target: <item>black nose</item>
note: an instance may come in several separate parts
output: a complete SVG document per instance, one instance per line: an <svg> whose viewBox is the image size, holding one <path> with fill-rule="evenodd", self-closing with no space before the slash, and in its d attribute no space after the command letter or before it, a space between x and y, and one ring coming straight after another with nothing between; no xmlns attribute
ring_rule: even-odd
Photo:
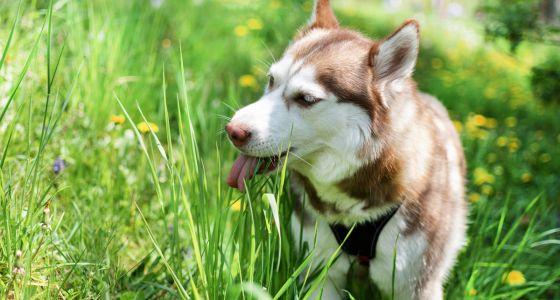
<svg viewBox="0 0 560 300"><path fill-rule="evenodd" d="M227 132L232 143L237 147L241 147L245 145L249 140L251 136L251 132L249 131L247 127L242 124L234 123L230 123L226 125L225 129Z"/></svg>

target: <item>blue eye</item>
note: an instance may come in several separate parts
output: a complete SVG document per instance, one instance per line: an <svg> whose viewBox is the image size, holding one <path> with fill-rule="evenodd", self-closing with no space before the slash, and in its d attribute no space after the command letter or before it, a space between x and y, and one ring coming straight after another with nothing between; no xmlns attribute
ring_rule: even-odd
<svg viewBox="0 0 560 300"><path fill-rule="evenodd" d="M317 100L315 97L308 95L304 95L304 101L309 103L313 103L318 101Z"/></svg>
<svg viewBox="0 0 560 300"><path fill-rule="evenodd" d="M304 106L310 106L322 100L322 99L312 96L312 95L300 93L301 94L297 94L294 98L294 101Z"/></svg>

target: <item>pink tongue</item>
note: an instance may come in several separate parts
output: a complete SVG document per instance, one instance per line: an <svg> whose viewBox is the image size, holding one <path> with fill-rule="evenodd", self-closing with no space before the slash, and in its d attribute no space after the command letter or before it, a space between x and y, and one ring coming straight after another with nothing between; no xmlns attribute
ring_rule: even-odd
<svg viewBox="0 0 560 300"><path fill-rule="evenodd" d="M255 157L240 154L234 163L227 179L227 183L230 187L234 188L238 188L240 191L244 191L245 189L244 181L248 180L254 177L255 173L255 169L257 165L259 159ZM266 170L264 165L259 167L258 173L262 173L269 170L273 170L276 165L273 161L267 170Z"/></svg>

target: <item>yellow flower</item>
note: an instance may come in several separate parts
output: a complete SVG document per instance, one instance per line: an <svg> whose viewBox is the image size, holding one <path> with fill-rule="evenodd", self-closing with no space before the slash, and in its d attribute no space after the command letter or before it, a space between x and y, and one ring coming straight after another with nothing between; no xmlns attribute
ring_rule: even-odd
<svg viewBox="0 0 560 300"><path fill-rule="evenodd" d="M488 185L483 185L481 189L482 193L487 196L493 193L493 189L492 186Z"/></svg>
<svg viewBox="0 0 560 300"><path fill-rule="evenodd" d="M508 127L515 127L517 124L517 119L514 117L510 117L506 118L505 122Z"/></svg>
<svg viewBox="0 0 560 300"><path fill-rule="evenodd" d="M501 136L496 140L496 144L500 147L504 147L506 146L508 142L508 138L504 136Z"/></svg>
<svg viewBox="0 0 560 300"><path fill-rule="evenodd" d="M488 118L486 123L486 127L491 128L495 128L497 125L497 120L493 118Z"/></svg>
<svg viewBox="0 0 560 300"><path fill-rule="evenodd" d="M509 142L508 147L510 151L510 152L514 152L518 150L520 145L520 140L516 138L514 138Z"/></svg>
<svg viewBox="0 0 560 300"><path fill-rule="evenodd" d="M487 119L482 115L478 114L473 117L473 123L477 126L482 126L486 125Z"/></svg>
<svg viewBox="0 0 560 300"><path fill-rule="evenodd" d="M159 130L158 126L156 124L149 122L142 122L138 124L137 123L137 127L140 132L145 134L146 133L150 132L150 130L154 132L155 133L157 133Z"/></svg>
<svg viewBox="0 0 560 300"><path fill-rule="evenodd" d="M253 75L248 74L241 76L239 79L239 85L243 87L250 87L255 88L257 87L257 83L256 79Z"/></svg>
<svg viewBox="0 0 560 300"><path fill-rule="evenodd" d="M485 116L478 114L475 115L469 116L465 124L466 131L467 135L471 136L478 139L487 139L489 134L488 131L482 128L484 126L489 127L489 121Z"/></svg>
<svg viewBox="0 0 560 300"><path fill-rule="evenodd" d="M454 120L453 123L454 127L456 128L457 132L461 133L463 129L463 126L461 122L456 120Z"/></svg>
<svg viewBox="0 0 560 300"><path fill-rule="evenodd" d="M504 275L503 281L509 285L511 286L515 286L524 284L526 281L525 277L524 277L523 273L517 270L513 270Z"/></svg>
<svg viewBox="0 0 560 300"><path fill-rule="evenodd" d="M473 203L475 203L479 201L481 197L482 196L478 193L474 192L470 193L469 192L468 199L469 201Z"/></svg>
<svg viewBox="0 0 560 300"><path fill-rule="evenodd" d="M263 25L261 20L256 18L252 18L247 21L247 27L251 30L259 30L263 28Z"/></svg>
<svg viewBox="0 0 560 300"><path fill-rule="evenodd" d="M239 25L234 28L234 34L239 37L243 37L247 35L248 33L248 28L246 26L242 25Z"/></svg>
<svg viewBox="0 0 560 300"><path fill-rule="evenodd" d="M239 200L235 202L229 207L234 211L241 211L241 201Z"/></svg>
<svg viewBox="0 0 560 300"><path fill-rule="evenodd" d="M281 2L277 0L273 0L272 2L271 0L270 7L273 9L277 9L281 7Z"/></svg>
<svg viewBox="0 0 560 300"><path fill-rule="evenodd" d="M161 44L163 48L169 48L171 45L171 40L168 38L166 38L162 40Z"/></svg>
<svg viewBox="0 0 560 300"><path fill-rule="evenodd" d="M546 163L548 163L551 159L551 155L547 153L544 153L540 155L540 158L541 162Z"/></svg>
<svg viewBox="0 0 560 300"><path fill-rule="evenodd" d="M502 166L497 166L494 168L494 172L493 173L498 176L499 176L503 175L504 170Z"/></svg>
<svg viewBox="0 0 560 300"><path fill-rule="evenodd" d="M530 174L532 173L526 172L522 174L521 179L524 183L527 183L531 181L532 179L532 175Z"/></svg>
<svg viewBox="0 0 560 300"><path fill-rule="evenodd" d="M484 184L487 183L491 184L495 182L495 177L491 174L485 169L481 167L477 167L474 171L473 173L474 179L474 183L479 186Z"/></svg>
<svg viewBox="0 0 560 300"><path fill-rule="evenodd" d="M476 289L472 288L468 291L468 295L471 296L475 296L479 293L478 292Z"/></svg>
<svg viewBox="0 0 560 300"><path fill-rule="evenodd" d="M122 115L111 115L110 119L112 123L117 124L123 124L125 121L125 117Z"/></svg>
<svg viewBox="0 0 560 300"><path fill-rule="evenodd" d="M537 139L541 140L544 136L544 132L541 130L539 130L535 132L535 135Z"/></svg>

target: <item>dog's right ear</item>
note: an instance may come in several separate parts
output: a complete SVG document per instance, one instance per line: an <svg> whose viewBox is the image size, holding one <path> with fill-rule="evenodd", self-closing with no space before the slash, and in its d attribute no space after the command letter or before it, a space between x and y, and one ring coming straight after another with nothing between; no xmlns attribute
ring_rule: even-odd
<svg viewBox="0 0 560 300"><path fill-rule="evenodd" d="M333 11L330 5L329 0L314 0L314 5L311 17L307 25L300 29L296 35L294 40L298 40L308 34L311 30L316 29L335 29L339 28L339 24Z"/></svg>
<svg viewBox="0 0 560 300"><path fill-rule="evenodd" d="M314 6L311 18L309 22L309 27L314 28L335 29L339 27L338 21L330 5L329 0L314 0Z"/></svg>

